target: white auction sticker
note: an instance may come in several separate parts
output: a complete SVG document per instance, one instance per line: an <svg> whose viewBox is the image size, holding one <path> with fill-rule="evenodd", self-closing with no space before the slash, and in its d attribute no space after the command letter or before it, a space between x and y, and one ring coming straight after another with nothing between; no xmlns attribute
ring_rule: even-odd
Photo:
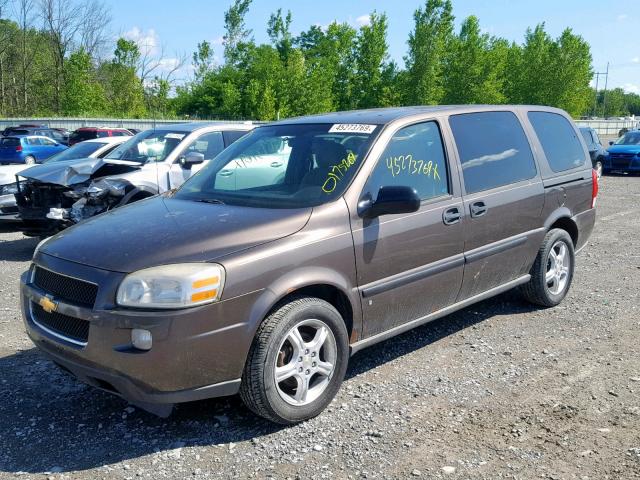
<svg viewBox="0 0 640 480"><path fill-rule="evenodd" d="M376 125L358 124L334 124L329 131L329 133L363 133L370 134L376 129Z"/></svg>

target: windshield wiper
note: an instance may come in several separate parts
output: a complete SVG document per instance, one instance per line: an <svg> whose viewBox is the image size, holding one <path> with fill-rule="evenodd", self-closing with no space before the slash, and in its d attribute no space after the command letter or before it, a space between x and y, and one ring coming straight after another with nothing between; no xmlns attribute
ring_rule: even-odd
<svg viewBox="0 0 640 480"><path fill-rule="evenodd" d="M216 199L198 199L194 201L198 202L212 204L216 204L225 205L225 204L222 200Z"/></svg>

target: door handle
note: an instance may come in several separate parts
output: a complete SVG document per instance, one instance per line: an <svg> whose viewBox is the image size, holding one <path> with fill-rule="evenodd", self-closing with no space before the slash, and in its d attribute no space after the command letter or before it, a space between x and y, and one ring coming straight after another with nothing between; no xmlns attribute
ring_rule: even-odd
<svg viewBox="0 0 640 480"><path fill-rule="evenodd" d="M222 170L217 174L220 175L222 177L228 177L232 175L233 174L233 170Z"/></svg>
<svg viewBox="0 0 640 480"><path fill-rule="evenodd" d="M283 164L283 162L282 162L275 161L270 164L271 167L276 168L281 167Z"/></svg>
<svg viewBox="0 0 640 480"><path fill-rule="evenodd" d="M470 206L470 210L471 216L472 218L484 216L487 213L488 209L486 205L483 201L479 201L472 203Z"/></svg>
<svg viewBox="0 0 640 480"><path fill-rule="evenodd" d="M460 222L461 217L461 213L459 207L454 207L448 209L443 212L443 221L445 225L452 225Z"/></svg>

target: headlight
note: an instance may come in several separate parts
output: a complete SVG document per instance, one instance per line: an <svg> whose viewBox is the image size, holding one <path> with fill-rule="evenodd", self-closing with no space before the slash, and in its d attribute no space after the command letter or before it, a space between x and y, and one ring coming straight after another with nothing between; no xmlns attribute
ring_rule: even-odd
<svg viewBox="0 0 640 480"><path fill-rule="evenodd" d="M116 303L121 306L144 308L175 309L191 307L219 301L224 286L225 272L221 265L201 263L188 263L154 267L138 271L127 275L118 288Z"/></svg>
<svg viewBox="0 0 640 480"><path fill-rule="evenodd" d="M18 186L16 182L13 183L0 186L0 195L18 194ZM25 184L21 181L21 185Z"/></svg>
<svg viewBox="0 0 640 480"><path fill-rule="evenodd" d="M101 179L94 182L87 188L86 193L91 197L98 198L107 194L107 193L113 196L124 196L126 192L126 189L129 184L122 181L106 179Z"/></svg>

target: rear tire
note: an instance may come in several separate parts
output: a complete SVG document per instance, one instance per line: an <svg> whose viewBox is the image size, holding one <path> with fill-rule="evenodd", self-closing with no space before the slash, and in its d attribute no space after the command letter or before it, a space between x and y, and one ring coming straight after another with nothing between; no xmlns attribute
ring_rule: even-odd
<svg viewBox="0 0 640 480"><path fill-rule="evenodd" d="M546 307L555 307L566 297L572 283L575 260L575 255L573 242L570 236L564 229L553 229L547 233L541 245L533 266L530 272L531 280L520 288L525 299L534 304Z"/></svg>
<svg viewBox="0 0 640 480"><path fill-rule="evenodd" d="M349 357L348 334L343 318L332 305L321 299L310 297L298 297L283 305L265 319L258 329L249 353L243 375L240 391L240 395L246 406L256 414L276 423L287 425L304 421L320 414L333 399L340 387L345 375Z"/></svg>
<svg viewBox="0 0 640 480"><path fill-rule="evenodd" d="M36 162L36 158L30 155L28 156L26 156L24 160L26 165L34 165Z"/></svg>

